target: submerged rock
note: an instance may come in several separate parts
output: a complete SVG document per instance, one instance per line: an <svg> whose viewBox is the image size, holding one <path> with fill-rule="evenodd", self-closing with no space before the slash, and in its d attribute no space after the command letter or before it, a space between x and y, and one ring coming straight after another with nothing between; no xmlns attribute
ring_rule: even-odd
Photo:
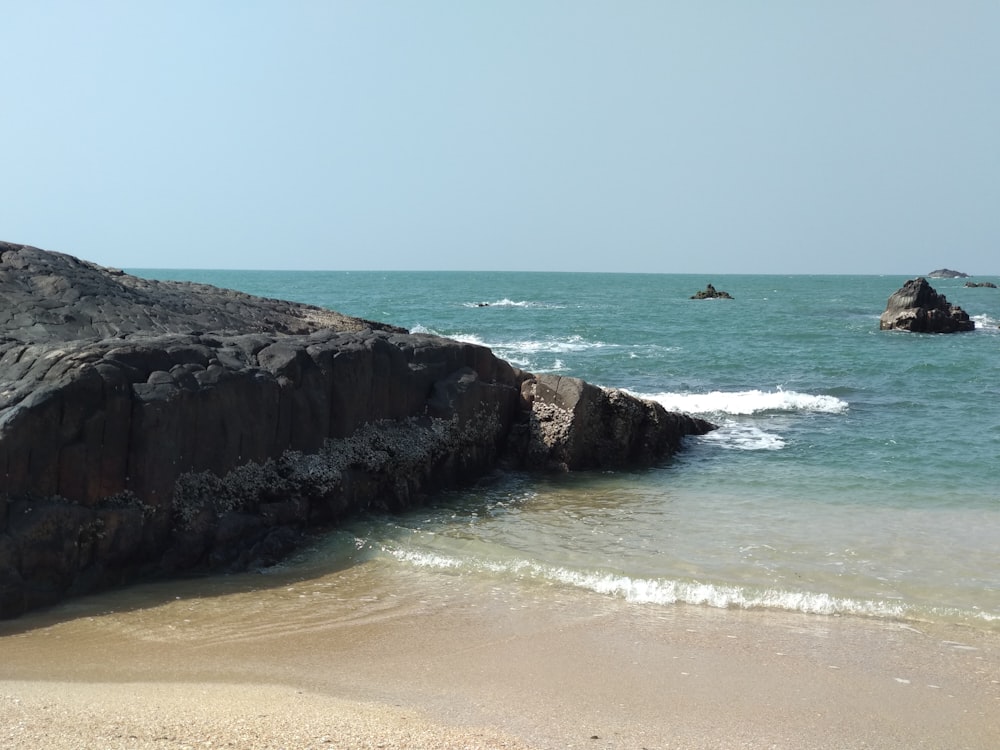
<svg viewBox="0 0 1000 750"><path fill-rule="evenodd" d="M944 295L939 294L923 277L908 281L888 298L887 306L880 318L880 330L900 329L913 332L936 333L949 333L971 331L975 329L975 324L963 309L949 303Z"/></svg>
<svg viewBox="0 0 1000 750"><path fill-rule="evenodd" d="M0 242L0 617L9 617L70 595L146 577L188 570L237 570L273 563L296 545L303 530L367 509L399 510L420 503L428 492L470 482L499 467L566 470L651 465L676 451L685 435L705 433L714 426L616 390L598 388L576 379L526 373L499 359L487 348L351 317L317 307L257 297L200 284L147 281L62 254Z"/></svg>

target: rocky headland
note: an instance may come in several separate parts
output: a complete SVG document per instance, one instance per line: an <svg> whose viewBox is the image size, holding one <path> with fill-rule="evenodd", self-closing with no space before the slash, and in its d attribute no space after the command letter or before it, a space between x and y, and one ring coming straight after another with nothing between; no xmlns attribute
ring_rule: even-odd
<svg viewBox="0 0 1000 750"><path fill-rule="evenodd" d="M974 331L975 324L961 307L949 303L945 296L938 293L924 278L920 277L908 281L888 298L886 310L880 315L880 330L901 330L926 333L947 333Z"/></svg>
<svg viewBox="0 0 1000 750"><path fill-rule="evenodd" d="M10 617L68 596L144 578L207 570L239 570L274 563L297 546L304 531L364 510L401 510L420 503L429 492L471 482L497 469L566 470L652 465L677 450L686 435L707 433L713 425L617 390L597 387L577 379L521 372L483 347L342 315L330 310L191 283L150 281L66 255L0 242L0 617Z"/></svg>

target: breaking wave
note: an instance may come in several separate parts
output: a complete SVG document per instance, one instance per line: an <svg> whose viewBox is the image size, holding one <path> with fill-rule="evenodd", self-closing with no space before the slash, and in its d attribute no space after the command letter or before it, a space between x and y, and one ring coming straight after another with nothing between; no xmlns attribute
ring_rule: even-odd
<svg viewBox="0 0 1000 750"><path fill-rule="evenodd" d="M551 309L564 309L565 305L524 300L517 301L506 298L493 301L483 301L467 302L463 303L463 307L474 308L488 307L509 308Z"/></svg>
<svg viewBox="0 0 1000 750"><path fill-rule="evenodd" d="M703 393L675 393L635 394L659 403L668 410L702 416L718 424L720 428L698 438L699 442L728 450L755 451L774 451L783 449L786 444L785 438L774 431L776 427L784 427L788 424L779 424L773 419L754 419L761 418L810 414L844 414L848 409L848 402L831 395L817 395L779 389L772 391L754 390L741 391L714 391Z"/></svg>
<svg viewBox="0 0 1000 750"><path fill-rule="evenodd" d="M645 398L656 401L669 410L702 415L721 415L746 416L773 413L803 412L839 414L847 411L849 403L834 396L826 395L816 395L778 389L773 391L752 390L742 391L714 391L706 393L672 393L638 394Z"/></svg>
<svg viewBox="0 0 1000 750"><path fill-rule="evenodd" d="M639 604L667 606L676 604L699 605L722 609L775 610L814 615L850 615L884 619L919 620L926 616L943 617L955 621L997 622L1000 618L986 612L939 608L924 612L898 600L839 597L824 593L773 588L758 588L690 581L649 578L637 578L610 572L578 570L521 559L503 561L478 558L462 558L440 553L403 548L383 547L382 551L402 563L416 567L454 574L485 574L585 590Z"/></svg>
<svg viewBox="0 0 1000 750"><path fill-rule="evenodd" d="M978 314L969 316L974 321L977 332L984 332L996 334L1000 334L1000 320L987 314Z"/></svg>

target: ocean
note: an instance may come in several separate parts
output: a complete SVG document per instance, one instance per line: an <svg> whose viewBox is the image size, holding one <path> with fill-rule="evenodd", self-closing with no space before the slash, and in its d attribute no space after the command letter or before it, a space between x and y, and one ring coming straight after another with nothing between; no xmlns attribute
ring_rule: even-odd
<svg viewBox="0 0 1000 750"><path fill-rule="evenodd" d="M1000 290L966 287L960 279L931 279L932 286L974 317L976 330L967 334L929 335L879 331L878 316L906 276L716 276L568 273L199 271L132 269L139 276L200 282L301 302L485 346L522 369L575 376L600 385L617 387L715 422L719 430L687 441L683 451L651 470L554 475L496 474L471 487L431 497L428 505L399 516L361 517L313 539L307 549L271 571L275 588L300 586L316 597L340 585L362 592L347 618L386 606L395 589L412 585L445 601L459 590L501 596L510 587L555 604L580 591L653 609L686 605L956 624L1000 632L1000 411ZM732 300L690 300L708 282L734 296Z"/></svg>

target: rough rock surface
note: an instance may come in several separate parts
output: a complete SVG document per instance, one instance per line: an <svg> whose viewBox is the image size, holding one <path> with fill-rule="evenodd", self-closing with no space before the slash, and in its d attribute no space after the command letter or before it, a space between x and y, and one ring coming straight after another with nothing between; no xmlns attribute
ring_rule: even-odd
<svg viewBox="0 0 1000 750"><path fill-rule="evenodd" d="M713 284L708 283L705 289L699 291L694 295L692 295L690 299L733 299L729 293L724 291L716 290Z"/></svg>
<svg viewBox="0 0 1000 750"><path fill-rule="evenodd" d="M306 334L325 326L342 330L380 329L406 332L400 328L353 318L318 307L259 297L188 282L162 282L139 278L60 253L0 241L0 334L37 344L95 338L125 337L134 334L192 333L199 332Z"/></svg>
<svg viewBox="0 0 1000 750"><path fill-rule="evenodd" d="M712 430L710 423L665 411L660 405L570 378L521 372L482 347L353 318L312 306L261 298L199 284L147 281L62 254L0 242L0 617L9 617L70 595L146 577L188 570L241 569L273 563L295 547L303 530L366 509L399 510L420 502L425 493L474 480L499 467L561 470L653 464L674 452L684 436Z"/></svg>
<svg viewBox="0 0 1000 750"><path fill-rule="evenodd" d="M897 329L915 332L936 333L949 333L975 330L975 324L963 309L949 303L944 295L939 294L923 277L907 281L903 286L889 297L886 309L880 317L880 329L885 330Z"/></svg>

